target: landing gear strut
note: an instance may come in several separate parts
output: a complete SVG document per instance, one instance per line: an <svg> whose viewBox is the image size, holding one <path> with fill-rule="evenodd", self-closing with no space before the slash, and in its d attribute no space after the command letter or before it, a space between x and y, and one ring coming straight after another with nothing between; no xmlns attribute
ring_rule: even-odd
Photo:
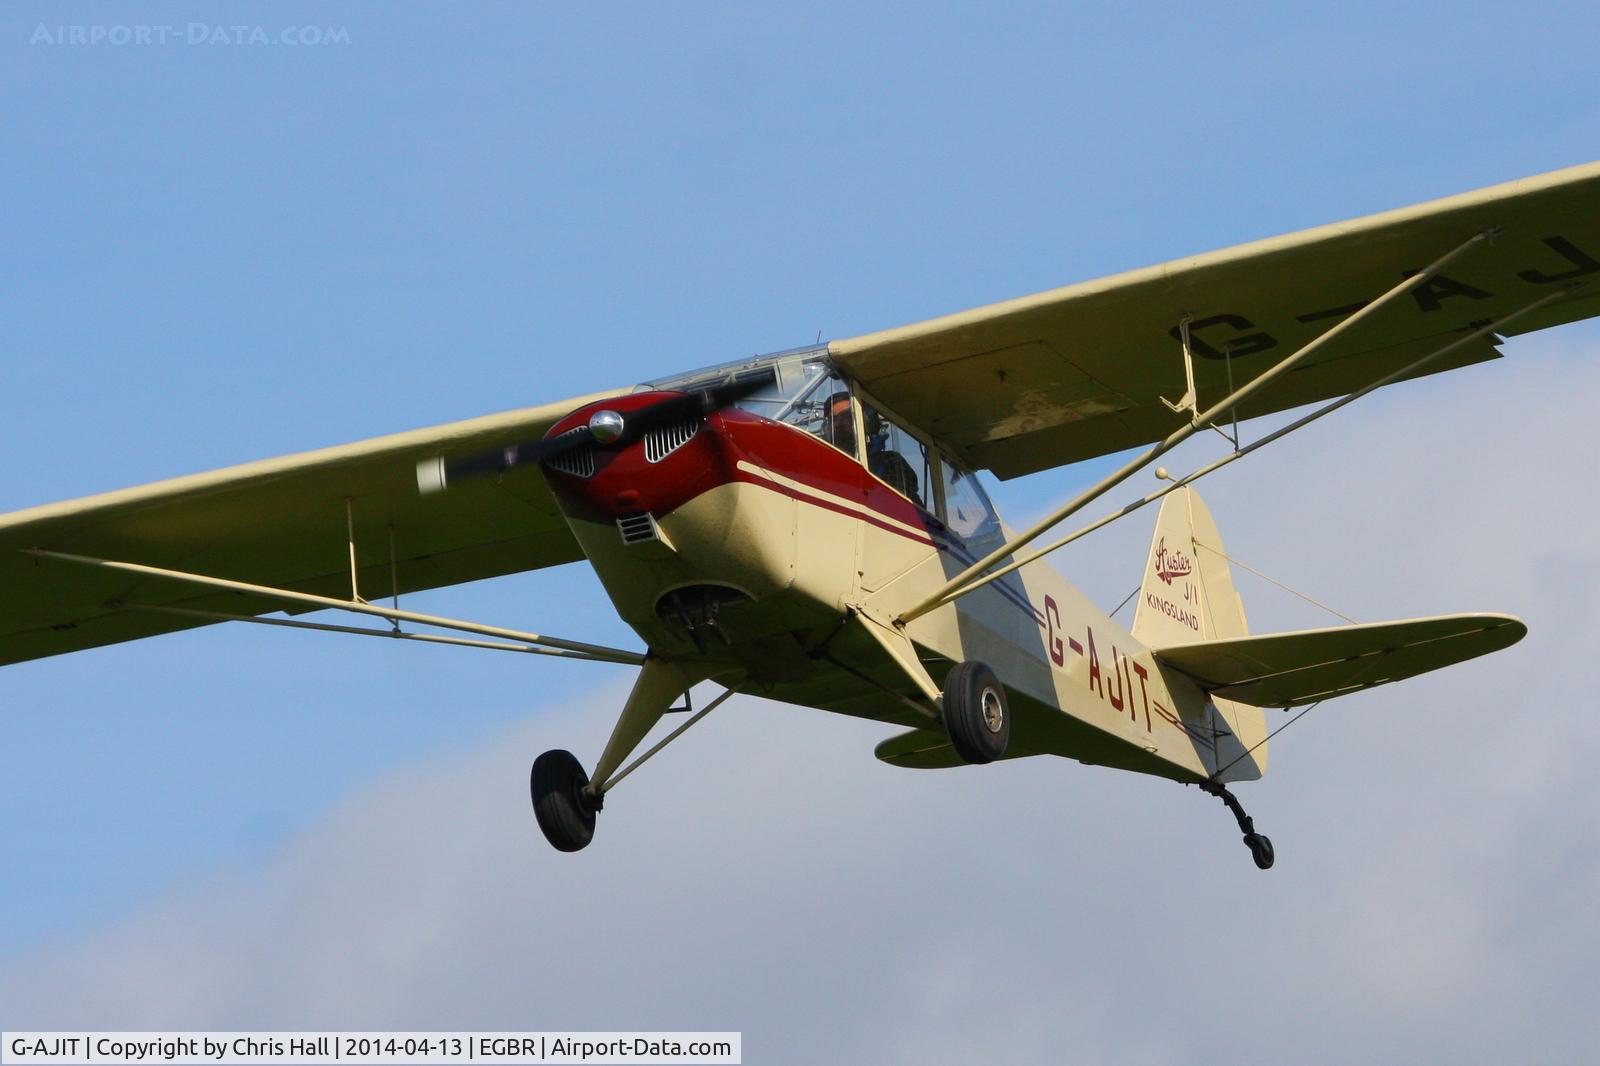
<svg viewBox="0 0 1600 1066"><path fill-rule="evenodd" d="M1268 837L1255 831L1253 821L1245 812L1237 799L1226 786L1212 780L1205 780L1197 783L1201 790L1222 800L1234 815L1243 834L1243 840L1250 851L1255 865L1262 870L1271 869L1275 860L1273 845Z"/></svg>
<svg viewBox="0 0 1600 1066"><path fill-rule="evenodd" d="M591 777L571 753L564 750L547 751L535 760L530 774L530 793L538 825L550 844L559 851L572 852L585 848L593 838L597 813L603 808L606 791L644 760L732 694L731 689L713 701L629 768L622 769L622 764L677 698L710 673L696 665L675 664L652 656L647 658Z"/></svg>

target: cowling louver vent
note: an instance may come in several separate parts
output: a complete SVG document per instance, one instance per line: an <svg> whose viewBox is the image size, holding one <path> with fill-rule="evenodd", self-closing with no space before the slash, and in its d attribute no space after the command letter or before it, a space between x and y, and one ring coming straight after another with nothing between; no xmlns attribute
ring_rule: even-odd
<svg viewBox="0 0 1600 1066"><path fill-rule="evenodd" d="M693 419L646 432L644 438L646 459L651 463L657 463L694 437L701 424L699 419Z"/></svg>
<svg viewBox="0 0 1600 1066"><path fill-rule="evenodd" d="M617 525L624 544L630 545L658 540L659 538L655 521L650 513L646 512L617 518Z"/></svg>
<svg viewBox="0 0 1600 1066"><path fill-rule="evenodd" d="M594 474L594 449L589 446L583 446L560 452L544 461L552 468L576 477L587 478Z"/></svg>

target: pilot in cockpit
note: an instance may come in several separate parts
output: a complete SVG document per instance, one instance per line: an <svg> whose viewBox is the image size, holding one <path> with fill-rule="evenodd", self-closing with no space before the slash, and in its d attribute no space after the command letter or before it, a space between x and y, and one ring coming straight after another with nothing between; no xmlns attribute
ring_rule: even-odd
<svg viewBox="0 0 1600 1066"><path fill-rule="evenodd" d="M870 405L862 405L867 441L867 464L869 471L920 507L925 506L919 494L918 478L911 464L897 451L890 446L889 426ZM827 440L850 454L856 454L852 398L848 392L840 391L830 395L827 406Z"/></svg>
<svg viewBox="0 0 1600 1066"><path fill-rule="evenodd" d="M829 397L826 404L826 416L822 437L828 442L854 458L858 455L855 436L855 428L852 397L847 391L837 391Z"/></svg>

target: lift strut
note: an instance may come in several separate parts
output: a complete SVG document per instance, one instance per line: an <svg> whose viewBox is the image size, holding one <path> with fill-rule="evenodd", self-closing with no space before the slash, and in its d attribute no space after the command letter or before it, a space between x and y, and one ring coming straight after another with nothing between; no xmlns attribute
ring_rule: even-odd
<svg viewBox="0 0 1600 1066"><path fill-rule="evenodd" d="M972 592L1061 548L1211 473L1328 415L1374 391L1413 373L1470 343L1496 332L1513 321L1568 294L1570 289L1551 292L1350 393L1336 399L1287 425L1180 478L1165 477L1169 484L1077 530L1071 534L1014 560L942 595L934 605L939 606ZM1162 468L1157 468L1158 477L1163 475Z"/></svg>
<svg viewBox="0 0 1600 1066"><path fill-rule="evenodd" d="M1494 229L1477 233L1417 273L1413 274L1240 387L1234 390L1203 412L1192 413L1188 422L1141 454L1028 529L989 553L897 617L895 623L901 627L999 575L986 573L989 569L1034 540L1212 422L1218 415L1236 408L1330 342L1434 276L1465 253L1493 237ZM1176 407L1183 409L1187 396Z"/></svg>
<svg viewBox="0 0 1600 1066"><path fill-rule="evenodd" d="M417 612L387 608L357 600L347 600L135 563L102 559L34 548L21 550L25 554L90 567L159 578L203 587L246 593L267 599L318 608L333 609L504 639L561 650L582 658L631 665L644 665L645 655L635 652Z"/></svg>

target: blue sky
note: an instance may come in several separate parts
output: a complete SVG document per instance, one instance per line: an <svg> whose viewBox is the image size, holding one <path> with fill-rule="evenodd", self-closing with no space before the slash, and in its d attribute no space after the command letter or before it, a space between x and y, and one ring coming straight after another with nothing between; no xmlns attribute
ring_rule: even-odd
<svg viewBox="0 0 1600 1066"><path fill-rule="evenodd" d="M1573 5L886 5L330 6L231 7L223 25L343 27L348 43L302 46L186 43L189 23L219 24L212 6L11 4L0 9L0 261L8 298L0 303L0 510L582 393L740 356L881 327L1589 160L1599 140L1592 15ZM267 875L375 789L426 781L512 741L564 745L539 719L590 734L609 726L623 670L223 627L0 670L7 773L0 775L0 970L21 981L190 894ZM1305 530L1345 559L1320 574L1283 546L1286 514L1251 476L1230 473L1222 531L1369 612L1517 608L1517 603L1394 602L1396 589L1358 561L1411 578L1432 549L1411 529ZM575 567L415 598L426 609L631 646L589 574ZM1372 434L1394 430L1422 398L1488 419L1473 388L1558 402L1564 390L1498 366L1454 385L1371 400ZM1149 526L1140 519L1062 566L1110 607L1132 583ZM174 24L184 38L160 47L29 43L39 26ZM1206 881L1181 853L1100 856L1105 880ZM1334 464L1321 468L1355 499L1394 499L1396 515L1430 492L1397 468L1378 486ZM1034 513L1087 475L1081 470L1039 475L996 490L1008 514ZM1510 563L1495 588L1557 610L1559 581ZM1544 368L1580 366L1597 333L1575 326L1544 348ZM1508 422L1505 453L1533 472L1554 452L1518 444L1540 427ZM1219 862L1247 865L1221 810L1203 810ZM1106 795L1157 794L1175 810L1207 806L1154 782L1129 781ZM1322 428L1305 465L1369 430ZM1486 569L1539 531L1521 525L1486 547ZM819 725L820 734L869 752L873 737L853 726ZM1526 659L1478 682L1534 685ZM1420 443L1458 490L1474 475ZM820 783L802 778L762 803L781 807ZM1136 940L1136 953L1160 967L1174 947ZM906 792L934 809L948 800L921 780ZM773 727L808 736L809 720L783 712ZM759 1029L754 1004L717 1024ZM1126 920L1085 900L1086 922ZM820 861L864 862L860 842ZM868 757L851 771L883 780ZM273 1023L301 1024L290 1004Z"/></svg>

